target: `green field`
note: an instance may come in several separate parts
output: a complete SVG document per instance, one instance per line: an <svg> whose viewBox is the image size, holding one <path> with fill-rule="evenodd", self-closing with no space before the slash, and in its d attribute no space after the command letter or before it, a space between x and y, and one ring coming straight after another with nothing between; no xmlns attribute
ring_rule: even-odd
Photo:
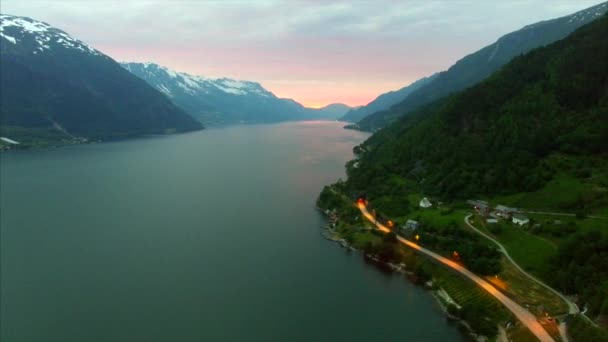
<svg viewBox="0 0 608 342"><path fill-rule="evenodd" d="M583 212L587 214L608 217L608 170L600 158L578 158L562 155L554 155L546 160L547 167L557 171L554 177L541 188L532 192L523 192L505 196L492 197L490 202L520 208L536 209L541 211L564 212L574 213Z"/></svg>
<svg viewBox="0 0 608 342"><path fill-rule="evenodd" d="M401 224L405 223L409 219L418 221L426 225L435 227L436 228L440 228L447 227L450 223L454 222L463 227L463 219L465 215L463 213L451 210L448 207L436 208L436 202L433 202L433 208L419 208L419 202L424 196L418 193L408 194L408 199L410 206L408 215L393 218L396 223Z"/></svg>
<svg viewBox="0 0 608 342"><path fill-rule="evenodd" d="M493 198L492 202L514 207L537 209L549 209L553 210L563 208L577 202L581 195L590 190L591 185L582 183L579 179L565 173L557 174L554 179L550 181L542 188L533 192L524 192L511 195Z"/></svg>
<svg viewBox="0 0 608 342"><path fill-rule="evenodd" d="M482 222L476 217L474 224L477 228L498 240L507 250L512 258L524 269L536 275L541 275L546 273L549 260L557 251L557 246L549 240L531 234L524 229L508 223L500 223L502 227L500 234L492 234Z"/></svg>
<svg viewBox="0 0 608 342"><path fill-rule="evenodd" d="M435 284L445 290L455 302L462 306L469 304L478 304L486 308L493 313L491 319L497 322L503 322L511 319L511 314L497 301L489 294L480 288L476 286L470 281L455 273L450 270L437 266L435 277Z"/></svg>

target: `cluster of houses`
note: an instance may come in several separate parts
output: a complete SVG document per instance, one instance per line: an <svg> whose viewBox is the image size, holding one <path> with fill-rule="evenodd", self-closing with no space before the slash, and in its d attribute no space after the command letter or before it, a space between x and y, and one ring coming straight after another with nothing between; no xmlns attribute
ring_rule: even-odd
<svg viewBox="0 0 608 342"><path fill-rule="evenodd" d="M410 233L415 231L420 227L420 223L419 222L414 220L408 219L405 223L399 227L399 231L402 233ZM426 197L425 197L420 200L419 205L420 207L425 209L430 208L433 206L430 200Z"/></svg>
<svg viewBox="0 0 608 342"><path fill-rule="evenodd" d="M487 223L492 224L497 223L499 218L512 221L512 223L522 226L529 224L530 221L529 218L519 213L517 209L501 205L497 205L494 209L486 201L478 200L470 200L466 202L471 205L476 212L476 213L485 218Z"/></svg>
<svg viewBox="0 0 608 342"><path fill-rule="evenodd" d="M338 217L337 212L335 209L331 210L327 210L326 208L325 213L328 216L330 225L334 229L336 225L339 218Z"/></svg>
<svg viewBox="0 0 608 342"><path fill-rule="evenodd" d="M420 226L420 223L414 220L408 219L404 225L400 226L400 231L404 233L416 231Z"/></svg>

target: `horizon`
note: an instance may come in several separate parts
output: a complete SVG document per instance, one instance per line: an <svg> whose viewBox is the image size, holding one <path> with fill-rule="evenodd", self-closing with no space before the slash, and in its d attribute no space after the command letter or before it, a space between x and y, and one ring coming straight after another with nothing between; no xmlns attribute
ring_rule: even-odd
<svg viewBox="0 0 608 342"><path fill-rule="evenodd" d="M42 21L67 33L120 62L156 63L178 72L211 78L227 78L257 82L280 98L291 98L309 108L320 108L333 103L342 103L352 107L365 105L383 93L400 89L419 79L447 69L461 58L494 42L503 35L539 21L558 18L601 3L596 1L511 1L498 4L432 1L422 4L385 2L383 6L391 9L382 11L372 2L358 2L351 4L344 2L317 3L264 1L255 3L229 2L220 4L215 2L185 2L169 4L156 1L138 1L112 7L113 1L94 1L78 7L73 1L19 1L5 0L3 4L3 13ZM91 22L82 19L94 11L98 20ZM169 26L158 25L164 19ZM149 17L159 18L151 23ZM194 12L203 13L195 17Z"/></svg>

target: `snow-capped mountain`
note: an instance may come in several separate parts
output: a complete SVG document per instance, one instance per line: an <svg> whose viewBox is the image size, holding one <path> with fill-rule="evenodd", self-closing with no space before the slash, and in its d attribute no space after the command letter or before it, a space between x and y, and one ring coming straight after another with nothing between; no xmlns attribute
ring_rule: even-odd
<svg viewBox="0 0 608 342"><path fill-rule="evenodd" d="M344 113L336 110L335 106L330 107L326 110L307 108L293 100L279 98L256 82L242 81L226 78L209 78L176 71L153 63L122 63L122 67L141 78L166 95L180 107L205 124L254 123L314 119L335 119Z"/></svg>
<svg viewBox="0 0 608 342"><path fill-rule="evenodd" d="M137 73L142 78L154 80L154 86L167 95L171 97L175 96L177 92L185 92L191 94L195 94L199 93L210 94L218 92L234 95L252 95L266 97L273 97L274 95L262 87L259 83L247 81L239 81L227 78L220 78L216 79L196 76L181 72L176 72L165 67L152 63L120 63L123 67L133 73ZM178 89L168 89L174 86Z"/></svg>
<svg viewBox="0 0 608 342"><path fill-rule="evenodd" d="M79 40L73 38L66 33L45 23L27 18L8 15L3 15L0 15L0 36L4 42L9 42L17 47L21 47L35 54L41 53L52 48L61 47L67 49L73 49L92 55L103 56L103 54Z"/></svg>
<svg viewBox="0 0 608 342"><path fill-rule="evenodd" d="M2 135L17 141L63 140L78 137L101 139L121 138L145 134L195 130L203 127L158 91L122 68L119 64L106 55L64 32L45 23L24 17L0 14L0 104Z"/></svg>

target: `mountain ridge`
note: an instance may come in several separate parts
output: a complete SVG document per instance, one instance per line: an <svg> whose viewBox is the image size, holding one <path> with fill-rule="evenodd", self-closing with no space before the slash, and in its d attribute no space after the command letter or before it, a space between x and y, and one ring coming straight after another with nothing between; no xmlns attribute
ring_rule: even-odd
<svg viewBox="0 0 608 342"><path fill-rule="evenodd" d="M495 42L461 58L445 71L440 72L435 79L409 94L404 100L388 109L374 113L357 122L353 127L366 131L375 131L386 126L401 116L419 108L453 92L462 90L474 85L483 80L515 57L536 48L550 44L565 37L578 28L596 19L608 11L608 1L576 12L572 14L527 25L520 29L502 36Z"/></svg>
<svg viewBox="0 0 608 342"><path fill-rule="evenodd" d="M103 140L118 139L149 134L158 134L189 131L202 129L202 126L155 89L126 71L110 57L65 32L46 23L29 18L0 14L0 68L1 104L0 119L2 135L27 144L50 140L57 142L84 139Z"/></svg>
<svg viewBox="0 0 608 342"><path fill-rule="evenodd" d="M354 123L360 121L365 117L378 111L384 110L406 98L409 94L430 82L437 77L437 73L430 76L419 79L400 89L380 94L373 100L367 104L358 108L350 110L344 115L339 120Z"/></svg>
<svg viewBox="0 0 608 342"><path fill-rule="evenodd" d="M122 62L121 66L171 98L175 103L201 122L207 125L242 123L257 123L302 120L323 119L335 119L344 113L348 108L335 104L326 106L318 109L305 107L293 99L280 98L257 82L236 80L224 77L220 78L209 78L176 71L156 63Z"/></svg>
<svg viewBox="0 0 608 342"><path fill-rule="evenodd" d="M460 198L491 193L507 194L516 191L531 191L537 189L562 171L546 164L544 159L554 154L590 157L596 156L605 164L608 138L608 43L601 38L608 36L608 13L601 18L580 28L567 38L517 57L481 83L427 105L376 133L356 149L360 157L356 168L352 162L348 167L349 181L366 188L375 182L387 182L386 173L419 181L427 193L448 198ZM589 165L589 160L584 160L579 166ZM377 186L387 191L391 187Z"/></svg>

